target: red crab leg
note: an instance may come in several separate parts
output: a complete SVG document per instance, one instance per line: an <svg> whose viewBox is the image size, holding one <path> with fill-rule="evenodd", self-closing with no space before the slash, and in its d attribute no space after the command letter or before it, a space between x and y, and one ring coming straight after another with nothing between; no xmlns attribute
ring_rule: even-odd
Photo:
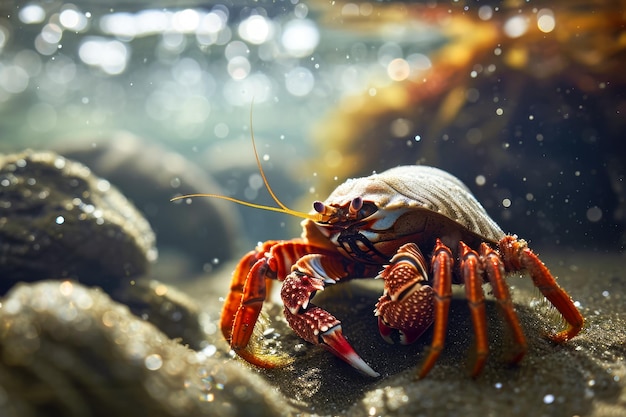
<svg viewBox="0 0 626 417"><path fill-rule="evenodd" d="M511 330L515 348L514 354L510 360L511 363L517 363L523 358L527 350L527 343L518 319L510 294L508 286L505 280L505 271L502 261L496 252L486 244L482 243L480 248L481 252L481 258L494 295L497 301L506 322Z"/></svg>
<svg viewBox="0 0 626 417"><path fill-rule="evenodd" d="M223 334L232 349L236 351L238 355L253 365L267 368L277 366L269 357L255 353L253 349L246 349L252 334L266 296L265 276L267 269L267 263L264 258L256 259L259 254L255 251L251 251L240 261L234 273L229 293L225 301L222 313L220 326Z"/></svg>
<svg viewBox="0 0 626 417"><path fill-rule="evenodd" d="M418 374L418 378L422 378L426 376L432 368L437 360L444 345L448 319L448 315L452 292L451 286L452 282L451 268L452 262L452 255L450 249L437 239L432 260L433 272L433 290L435 291L434 304L434 330L432 342L427 356Z"/></svg>
<svg viewBox="0 0 626 417"><path fill-rule="evenodd" d="M225 301L221 317L221 331L233 350L241 357L253 365L268 368L284 365L288 362L286 358L274 355L264 355L253 346L248 346L266 297L268 279L282 279L286 274L286 268L292 264L297 258L307 251L308 247L300 242L290 241L286 242L276 241L267 241L244 256L237 266L234 272L229 293ZM277 258L284 262L276 262Z"/></svg>
<svg viewBox="0 0 626 417"><path fill-rule="evenodd" d="M242 258L235 269L231 283L230 290L225 300L221 316L220 327L225 338L230 344L232 340L233 326L234 320L241 306L243 296L244 288L248 274L252 267L257 261L257 251L251 251Z"/></svg>
<svg viewBox="0 0 626 417"><path fill-rule="evenodd" d="M568 324L567 328L555 334L550 334L550 339L558 343L564 342L574 337L582 328L584 324L584 319L574 304L571 298L558 284L548 269L534 253L527 246L525 240L518 240L516 236L506 236L501 240L499 245L504 255L505 266L509 270L520 270L524 269L528 271L535 285L550 302L556 307Z"/></svg>
<svg viewBox="0 0 626 417"><path fill-rule="evenodd" d="M478 254L462 242L459 242L461 259L460 268L464 281L466 297L470 308L470 312L474 328L475 339L476 347L475 351L476 357L473 367L470 373L472 377L477 376L483 369L488 353L488 344L486 314L482 285L483 281L482 276L482 271Z"/></svg>

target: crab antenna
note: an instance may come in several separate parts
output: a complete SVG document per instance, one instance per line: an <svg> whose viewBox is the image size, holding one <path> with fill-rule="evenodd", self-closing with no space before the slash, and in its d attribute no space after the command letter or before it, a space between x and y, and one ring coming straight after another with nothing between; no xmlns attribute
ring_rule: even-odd
<svg viewBox="0 0 626 417"><path fill-rule="evenodd" d="M275 207L262 205L240 200L230 197L217 194L203 194L205 193L183 195L172 198L170 201L174 201L188 198L199 197L207 197L220 199L232 202L249 207L278 212L285 213L296 217L308 219L315 221L320 221L324 217L320 214L311 214L294 210L289 208L280 201L271 188L265 174L258 154L254 135L252 119L252 108L253 102L252 100L250 112L250 129L252 144L257 165L264 184L272 199L277 203L279 207Z"/></svg>

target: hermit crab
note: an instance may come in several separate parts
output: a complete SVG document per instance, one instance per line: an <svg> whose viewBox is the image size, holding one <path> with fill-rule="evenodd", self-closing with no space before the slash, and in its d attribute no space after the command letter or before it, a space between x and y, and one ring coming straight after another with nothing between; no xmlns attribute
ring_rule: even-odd
<svg viewBox="0 0 626 417"><path fill-rule="evenodd" d="M486 313L482 283L489 283L513 338L512 362L520 362L528 348L505 279L508 273L516 271L527 272L543 295L559 312L567 324L565 329L548 336L555 342L564 342L576 336L585 321L566 291L559 286L548 269L523 240L503 232L462 182L447 172L428 166L401 166L363 178L351 179L338 186L325 201L315 201L311 213L294 211L281 203L270 187L257 156L258 166L269 192L280 207L266 207L217 195L198 194L176 197L175 199L202 196L221 198L254 207L277 211L303 218L301 238L261 243L240 260L233 274L230 291L225 301L221 318L221 330L233 351L251 364L266 368L284 365L284 357L262 354L252 346L251 338L266 298L268 284L275 280L283 283L280 292L287 322L299 337L313 344L320 345L364 374L374 377L380 376L355 351L344 336L340 321L329 312L311 303L313 296L327 286L352 279L377 277L384 281L384 291L375 307L380 333L385 340L392 342L391 333L397 330L401 344L412 343L434 324L432 345L417 375L424 378L434 365L444 345L453 284L463 284L469 305L476 343L476 358L470 372L475 377L483 369L488 352Z"/></svg>

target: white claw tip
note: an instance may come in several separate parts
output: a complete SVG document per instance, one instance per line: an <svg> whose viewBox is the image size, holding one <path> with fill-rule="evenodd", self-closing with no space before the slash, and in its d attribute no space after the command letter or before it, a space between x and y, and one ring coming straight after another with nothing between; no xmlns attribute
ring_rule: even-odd
<svg viewBox="0 0 626 417"><path fill-rule="evenodd" d="M361 357L355 354L356 355L349 355L348 362L350 365L362 373L368 376L376 378L380 376L380 374L372 369Z"/></svg>

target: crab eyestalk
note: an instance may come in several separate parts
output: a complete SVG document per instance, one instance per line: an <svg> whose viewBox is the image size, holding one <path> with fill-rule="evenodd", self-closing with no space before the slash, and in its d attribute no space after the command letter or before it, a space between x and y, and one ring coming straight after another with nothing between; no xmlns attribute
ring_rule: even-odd
<svg viewBox="0 0 626 417"><path fill-rule="evenodd" d="M355 197L351 202L349 208L349 217L352 218L356 218L359 213L359 212L363 206L363 201L361 197Z"/></svg>
<svg viewBox="0 0 626 417"><path fill-rule="evenodd" d="M333 216L337 214L338 210L336 208L326 204L320 201L315 201L313 204L313 209L318 213L321 218L321 222L328 222Z"/></svg>

